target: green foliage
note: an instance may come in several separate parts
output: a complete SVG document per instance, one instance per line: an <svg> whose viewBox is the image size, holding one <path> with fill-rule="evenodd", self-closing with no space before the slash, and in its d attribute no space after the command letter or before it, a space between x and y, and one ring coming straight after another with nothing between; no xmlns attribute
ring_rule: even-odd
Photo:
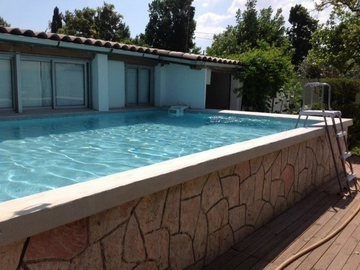
<svg viewBox="0 0 360 270"><path fill-rule="evenodd" d="M125 41L125 43L131 44L139 46L148 47L150 47L146 42L145 34L141 33L134 38L130 38L129 40Z"/></svg>
<svg viewBox="0 0 360 270"><path fill-rule="evenodd" d="M316 6L319 11L329 6L333 8L327 23L317 30L314 34L312 38L313 49L310 52L306 60L312 67L317 67L322 77L354 77L359 74L360 58L360 48L358 44L360 44L360 8L359 1L355 0L342 0L338 1L330 0L321 0Z"/></svg>
<svg viewBox="0 0 360 270"><path fill-rule="evenodd" d="M214 35L212 45L206 49L207 55L215 56L223 58L226 58L230 56L228 55L236 54L240 52L240 47L237 43L237 28L233 26L228 26L226 30L224 32L217 35Z"/></svg>
<svg viewBox="0 0 360 270"><path fill-rule="evenodd" d="M356 97L360 92L360 81L356 79L340 78L326 78L322 80L322 81L330 84L332 89L331 92L331 105L334 110L340 110L342 113L342 117L347 118L353 118L353 125L349 129L348 143L350 148L356 147L360 147L360 104L356 104Z"/></svg>
<svg viewBox="0 0 360 270"><path fill-rule="evenodd" d="M318 21L312 18L309 14L307 9L300 5L296 5L290 9L289 22L292 26L287 31L288 37L292 46L294 53L292 57L292 63L297 67L299 66L307 55L312 46L310 41L313 33L317 28Z"/></svg>
<svg viewBox="0 0 360 270"><path fill-rule="evenodd" d="M211 47L207 49L207 54L212 56L223 57L227 57L230 55L243 53L251 49L258 48L262 46L261 44L266 43L271 46L278 47L286 47L288 43L285 33L285 22L284 18L281 14L282 10L278 9L273 18L272 15L274 10L270 7L263 9L261 9L259 13L256 9L257 0L247 0L246 7L248 8L243 12L239 9L236 15L237 26L228 26L226 30L222 34L214 35L214 40Z"/></svg>
<svg viewBox="0 0 360 270"><path fill-rule="evenodd" d="M328 7L332 6L334 9L335 10L342 10L347 9L351 11L352 12L360 14L360 5L358 0L321 0L320 2L316 1L315 2L315 6L319 11L323 10Z"/></svg>
<svg viewBox="0 0 360 270"><path fill-rule="evenodd" d="M277 10L274 17L272 18L273 9L270 7L263 9L258 13L255 8L257 0L248 0L247 5L246 3L247 10L242 13L239 9L236 16L238 31L237 38L238 36L237 43L241 48L241 52L245 52L249 49L255 48L259 48L261 43L265 42L271 46L279 47L283 47L286 43L285 32L285 21L282 15L282 10L280 9Z"/></svg>
<svg viewBox="0 0 360 270"><path fill-rule="evenodd" d="M122 22L123 16L115 11L114 5L108 4L104 2L104 6L93 9L87 7L80 10L75 9L75 11L71 12L67 10L63 18L65 25L61 31L66 34L111 41L119 42L130 38L130 34L129 27Z"/></svg>
<svg viewBox="0 0 360 270"><path fill-rule="evenodd" d="M267 102L270 98L276 97L277 93L283 93L285 92L284 88L285 84L290 82L291 78L293 78L293 69L290 56L285 54L281 49L263 44L262 48L258 49L253 49L240 55L232 57L239 59L243 64L244 68L240 70L236 76L244 84L239 90L239 95L243 96L243 104L252 110L265 112L270 110L270 106Z"/></svg>
<svg viewBox="0 0 360 270"><path fill-rule="evenodd" d="M59 28L62 28L62 16L59 12L59 11L58 7L55 7L54 9L52 21L50 26L52 34L53 33L57 33Z"/></svg>
<svg viewBox="0 0 360 270"><path fill-rule="evenodd" d="M192 5L193 0L153 0L151 4L149 4L149 22L146 27L145 31L146 43L153 47L178 51L188 52L196 46L193 41L196 24L194 19L195 9Z"/></svg>
<svg viewBox="0 0 360 270"><path fill-rule="evenodd" d="M10 24L8 23L0 16L0 26L10 27Z"/></svg>
<svg viewBox="0 0 360 270"><path fill-rule="evenodd" d="M339 17L333 17L327 22L326 26L322 27L315 32L312 39L313 50L309 55L309 61L317 64L322 69L324 74L335 76L346 76L358 68L360 64L360 20L355 15L348 13L344 13Z"/></svg>

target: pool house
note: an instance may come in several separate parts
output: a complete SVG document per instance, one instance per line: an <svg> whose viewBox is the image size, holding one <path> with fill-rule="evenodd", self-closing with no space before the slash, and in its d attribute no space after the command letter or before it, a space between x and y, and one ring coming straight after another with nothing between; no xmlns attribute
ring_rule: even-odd
<svg viewBox="0 0 360 270"><path fill-rule="evenodd" d="M239 87L239 82L233 78L232 74L241 67L238 61L217 58L158 49L148 48L71 36L0 27L0 61L2 88L0 95L0 110L12 109L19 113L35 108L50 108L54 109L71 108L88 108L99 111L104 111L133 106L171 106L179 103L188 104L190 108L206 109L239 109L241 101L233 91Z"/></svg>
<svg viewBox="0 0 360 270"><path fill-rule="evenodd" d="M202 269L235 245L290 208L313 191L335 177L334 165L331 161L329 145L322 119L314 118L315 124L209 150L126 171L16 199L0 202L0 269L116 269ZM239 112L241 101L233 91L241 84L231 75L241 68L241 63L231 60L129 45L99 40L12 28L0 27L0 121L15 121L43 115L47 117L61 113L75 114L118 112L148 108L165 108L175 105L185 105L194 111L216 109L219 114L246 115L297 120L297 116ZM343 119L344 129L352 125L352 119Z"/></svg>

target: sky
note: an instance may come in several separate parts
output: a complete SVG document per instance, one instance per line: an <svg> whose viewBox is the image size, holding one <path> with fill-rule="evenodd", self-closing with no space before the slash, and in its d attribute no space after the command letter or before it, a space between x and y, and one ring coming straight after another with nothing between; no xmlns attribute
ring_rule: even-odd
<svg viewBox="0 0 360 270"><path fill-rule="evenodd" d="M95 8L103 5L104 0L15 0L8 1L0 0L0 16L13 27L25 29L30 29L34 31L49 31L48 24L52 19L53 11L56 5L63 14L67 10L72 12L76 9L82 9L85 7ZM195 8L195 18L197 25L195 35L195 40L196 46L200 47L204 50L211 45L213 35L221 33L225 30L228 25L235 25L236 21L235 17L237 9L246 10L245 6L246 0L194 0L193 5ZM123 22L129 27L132 37L145 32L145 28L149 20L148 4L152 2L151 0L107 0L104 2L114 4L116 11L124 16ZM326 20L330 12L326 11L319 13L314 10L314 0L257 0L257 10L271 6L275 12L278 8L282 8L282 14L287 22L289 13L291 7L300 4L309 10L311 16L317 19L323 24ZM289 27L288 22L285 27Z"/></svg>

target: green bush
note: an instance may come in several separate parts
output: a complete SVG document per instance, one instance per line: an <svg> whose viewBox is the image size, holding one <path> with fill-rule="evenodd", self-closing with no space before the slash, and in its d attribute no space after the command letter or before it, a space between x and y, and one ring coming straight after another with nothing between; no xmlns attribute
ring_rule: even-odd
<svg viewBox="0 0 360 270"><path fill-rule="evenodd" d="M321 80L331 85L331 103L332 109L337 110L341 110L343 118L353 118L353 125L349 129L348 143L350 149L354 148L358 148L360 145L360 104L356 104L356 96L360 91L360 80L356 79L340 78L326 78ZM327 94L324 99L327 100Z"/></svg>

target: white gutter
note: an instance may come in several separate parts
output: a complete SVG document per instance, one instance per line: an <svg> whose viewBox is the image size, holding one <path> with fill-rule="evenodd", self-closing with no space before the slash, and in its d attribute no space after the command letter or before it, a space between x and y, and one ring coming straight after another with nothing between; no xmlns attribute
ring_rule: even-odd
<svg viewBox="0 0 360 270"><path fill-rule="evenodd" d="M190 66L197 66L205 68L208 67L213 67L230 69L234 69L240 67L237 65L218 63L214 63L205 61L193 60L185 59L181 57L170 57L165 55L151 54L144 52L136 52L119 49L104 47L100 47L93 45L80 44L71 42L61 41L31 37L24 36L18 35L6 34L0 33L0 41L14 42L19 43L24 43L28 44L62 48L69 49L86 51L90 52L108 54L113 54L136 57L141 58L145 58L149 59L178 64L182 64Z"/></svg>

